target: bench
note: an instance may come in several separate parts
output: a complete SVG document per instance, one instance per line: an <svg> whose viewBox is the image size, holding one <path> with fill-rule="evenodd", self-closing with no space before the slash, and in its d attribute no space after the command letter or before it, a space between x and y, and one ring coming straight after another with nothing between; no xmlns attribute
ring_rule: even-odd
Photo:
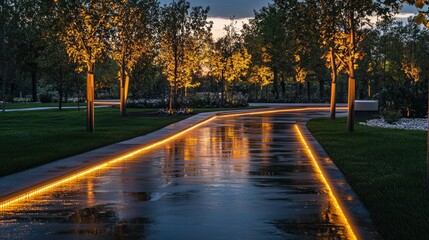
<svg viewBox="0 0 429 240"><path fill-rule="evenodd" d="M374 115L378 114L379 110L379 101L377 100L355 100L355 104L354 109L356 118L357 117L370 117Z"/></svg>

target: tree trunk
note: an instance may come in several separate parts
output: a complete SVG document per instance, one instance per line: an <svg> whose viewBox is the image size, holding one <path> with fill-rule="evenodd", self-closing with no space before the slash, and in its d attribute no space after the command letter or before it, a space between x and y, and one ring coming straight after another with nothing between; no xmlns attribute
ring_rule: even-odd
<svg viewBox="0 0 429 240"><path fill-rule="evenodd" d="M311 84L310 79L307 79L307 94L308 102L311 102Z"/></svg>
<svg viewBox="0 0 429 240"><path fill-rule="evenodd" d="M273 82L273 86L274 96L277 101L279 99L278 82L278 72L277 67L274 67L273 70L274 77Z"/></svg>
<svg viewBox="0 0 429 240"><path fill-rule="evenodd" d="M368 77L367 84L367 95L368 99L371 99L371 83L369 78Z"/></svg>
<svg viewBox="0 0 429 240"><path fill-rule="evenodd" d="M330 49L331 67L331 79L332 77L331 86L331 90L330 109L330 117L333 121L336 117L336 87L337 71L337 67L336 65L334 52L333 48Z"/></svg>
<svg viewBox="0 0 429 240"><path fill-rule="evenodd" d="M5 66L3 65L1 66L0 66L2 71L1 72L1 77L0 75L2 82L2 111L5 112L6 102L6 80L5 75L7 74L4 74L5 68Z"/></svg>
<svg viewBox="0 0 429 240"><path fill-rule="evenodd" d="M260 86L261 96L261 102L266 102L266 100L268 93L268 89L266 86L265 91L265 95L264 92L264 88L261 84Z"/></svg>
<svg viewBox="0 0 429 240"><path fill-rule="evenodd" d="M87 132L94 132L94 67L92 63L88 68L87 79Z"/></svg>
<svg viewBox="0 0 429 240"><path fill-rule="evenodd" d="M429 114L428 116L428 127L427 144L427 157L426 174L426 188L429 189ZM429 112L429 97L428 99L428 114ZM428 94L429 92L429 83L428 85Z"/></svg>
<svg viewBox="0 0 429 240"><path fill-rule="evenodd" d="M298 99L300 96L300 85L302 85L298 82L296 82L295 87L295 99Z"/></svg>
<svg viewBox="0 0 429 240"><path fill-rule="evenodd" d="M2 85L2 90L1 88L2 93L1 98L2 96L2 111L5 112L6 102L6 80L5 75L4 50L4 26L5 24L4 19L3 8L1 8L0 11L0 78ZM2 6L4 5L4 1L1 1Z"/></svg>
<svg viewBox="0 0 429 240"><path fill-rule="evenodd" d="M126 44L122 44L121 49L121 55L120 74L120 113L122 117L125 117L126 115L126 101L127 95L126 97L127 87L127 81L126 65L125 55L126 53Z"/></svg>
<svg viewBox="0 0 429 240"><path fill-rule="evenodd" d="M285 99L286 97L286 87L285 78L282 74L281 82L282 94L282 98Z"/></svg>
<svg viewBox="0 0 429 240"><path fill-rule="evenodd" d="M62 85L60 85L58 90L59 96L59 108L60 112L62 110L63 100L62 101L63 93L63 89Z"/></svg>
<svg viewBox="0 0 429 240"><path fill-rule="evenodd" d="M125 117L126 115L126 110L125 93L125 81L124 77L121 76L120 87L120 113L122 117Z"/></svg>
<svg viewBox="0 0 429 240"><path fill-rule="evenodd" d="M68 85L67 83L66 86L64 88L64 101L62 102L67 103L68 101L68 92L69 94L68 90L69 92Z"/></svg>
<svg viewBox="0 0 429 240"><path fill-rule="evenodd" d="M258 88L257 84L254 85L255 89L255 101L258 102L259 100Z"/></svg>
<svg viewBox="0 0 429 240"><path fill-rule="evenodd" d="M221 107L225 106L224 105L225 99L225 83L224 74L222 71L221 80Z"/></svg>
<svg viewBox="0 0 429 240"><path fill-rule="evenodd" d="M177 47L176 45L174 48L174 59L175 57L174 64L174 75L173 84L170 83L170 100L169 109L172 114L172 112L174 103L176 99L175 98L175 97L177 93L177 78L178 64Z"/></svg>
<svg viewBox="0 0 429 240"><path fill-rule="evenodd" d="M325 80L322 76L322 79L318 74L319 82L319 92L320 100L323 101L324 101L324 93L325 89L324 88Z"/></svg>
<svg viewBox="0 0 429 240"><path fill-rule="evenodd" d="M32 100L33 102L37 102L38 101L37 94L37 72L36 70L32 70L31 72L32 84Z"/></svg>
<svg viewBox="0 0 429 240"><path fill-rule="evenodd" d="M124 74L121 70L120 90L120 112L122 117L125 117L126 115L126 111L127 93L127 87L128 77L125 72Z"/></svg>
<svg viewBox="0 0 429 240"><path fill-rule="evenodd" d="M58 86L59 100L59 108L60 112L62 110L63 100L62 101L63 97L63 74L61 69L60 71L60 77Z"/></svg>
<svg viewBox="0 0 429 240"><path fill-rule="evenodd" d="M354 19L354 12L350 10L350 14L349 23L350 31L349 35L351 47L351 54L348 65L349 65L348 91L348 113L347 126L347 130L349 133L354 132L354 106L356 82L355 79L354 61L355 49L355 40Z"/></svg>
<svg viewBox="0 0 429 240"><path fill-rule="evenodd" d="M80 111L80 78L79 74L76 73L77 81L77 95L78 107L78 111Z"/></svg>
<svg viewBox="0 0 429 240"><path fill-rule="evenodd" d="M173 107L173 86L170 82L169 86L170 85L169 101L169 110L171 114Z"/></svg>

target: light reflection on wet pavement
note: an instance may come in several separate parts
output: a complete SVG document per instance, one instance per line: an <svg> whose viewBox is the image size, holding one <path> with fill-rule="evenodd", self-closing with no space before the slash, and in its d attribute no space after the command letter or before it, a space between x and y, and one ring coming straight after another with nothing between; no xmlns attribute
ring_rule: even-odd
<svg viewBox="0 0 429 240"><path fill-rule="evenodd" d="M325 187L318 180L310 161L298 139L291 121L306 119L308 114L283 114L219 119L163 146L78 180L74 181L3 212L0 216L0 239L316 239L345 239L345 226L338 225L338 216L334 211Z"/></svg>

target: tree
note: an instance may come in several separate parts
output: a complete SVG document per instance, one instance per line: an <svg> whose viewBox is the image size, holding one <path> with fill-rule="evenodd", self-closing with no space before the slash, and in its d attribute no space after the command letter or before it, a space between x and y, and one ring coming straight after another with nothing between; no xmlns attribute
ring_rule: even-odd
<svg viewBox="0 0 429 240"><path fill-rule="evenodd" d="M249 79L248 77L248 82L260 87L261 92L262 94L262 91L263 87L271 83L272 79L274 78L274 74L269 67L265 66L262 66L256 65L251 67L250 74Z"/></svg>
<svg viewBox="0 0 429 240"><path fill-rule="evenodd" d="M65 48L62 42L55 38L50 38L49 44L46 46L44 50L37 59L38 65L45 74L45 77L48 82L53 84L58 92L59 96L59 110L62 110L63 98L66 86L69 84L66 84L72 80L75 76L76 65L71 63L68 58L66 53Z"/></svg>
<svg viewBox="0 0 429 240"><path fill-rule="evenodd" d="M120 67L119 77L120 81L120 111L122 116L126 116L126 104L128 96L129 82L130 76L139 59L145 54L149 54L155 46L155 40L154 40L156 24L158 15L158 4L157 0L150 0L146 1L136 0L117 0L114 5L112 23L111 23L114 27L112 28L111 49L111 53L112 57Z"/></svg>
<svg viewBox="0 0 429 240"><path fill-rule="evenodd" d="M266 7L263 7L259 12L255 13L255 22L258 34L262 37L263 44L267 52L271 57L272 60L268 63L273 73L273 90L274 96L277 100L279 98L279 94L278 85L279 81L278 79L279 73L286 64L287 66L287 49L285 49L286 36L285 27L281 22L282 18L284 18L283 14L277 5L271 5L271 4ZM252 51L252 56L256 55Z"/></svg>
<svg viewBox="0 0 429 240"><path fill-rule="evenodd" d="M337 41L341 33L341 24L340 3L338 0L327 0L325 1L318 1L318 7L317 11L321 14L318 14L320 23L320 42L321 46L325 51L324 57L327 63L327 67L331 69L331 82L330 117L331 119L335 119L336 115L336 90L337 76L339 71L338 66L339 62L336 55L337 53L336 46L337 48Z"/></svg>
<svg viewBox="0 0 429 240"><path fill-rule="evenodd" d="M212 25L207 19L209 8L193 7L190 13L190 4L184 0L178 0L177 2L173 1L172 3L161 8L160 27L160 53L158 59L159 63L163 66L163 72L170 84L169 105L169 111L173 110L175 100L179 88L190 87L190 76L193 71L194 63L200 61L195 58L196 54L204 50L204 42L208 41Z"/></svg>
<svg viewBox="0 0 429 240"><path fill-rule="evenodd" d="M114 3L106 0L76 0L72 1L64 0L55 0L52 11L54 14L54 18L58 32L57 36L66 46L67 53L72 60L86 70L87 74L87 132L94 132L94 67L95 63L105 49L106 49L107 29L111 29L110 10L114 8Z"/></svg>
<svg viewBox="0 0 429 240"><path fill-rule="evenodd" d="M221 104L223 107L225 99L224 94L226 90L226 82L230 82L234 80L239 80L239 78L247 75L247 71L249 68L251 60L251 56L243 44L243 40L234 26L235 22L233 21L224 28L226 34L216 42L210 58L210 73L221 82Z"/></svg>
<svg viewBox="0 0 429 240"><path fill-rule="evenodd" d="M38 60L47 44L45 40L46 35L48 34L50 30L46 24L47 22L45 21L47 13L45 12L41 1L39 0L20 0L16 2L17 11L20 16L19 21L19 27L23 36L19 39L18 56L19 67L22 72L27 72L31 74L32 96L32 102L38 102L37 87L39 78L40 68Z"/></svg>
<svg viewBox="0 0 429 240"><path fill-rule="evenodd" d="M3 111L5 111L5 105L8 100L10 96L11 89L13 85L16 80L17 64L17 60L18 46L16 40L21 39L22 35L20 31L19 24L19 15L15 6L15 2L7 0L1 0L0 3L0 70L1 92L1 99Z"/></svg>
<svg viewBox="0 0 429 240"><path fill-rule="evenodd" d="M357 1L349 0L347 1L343 1L343 10L342 15L347 19L345 32L348 36L346 43L344 46L344 61L347 65L348 81L348 112L347 129L349 133L354 131L354 104L356 92L356 78L355 73L356 67L356 59L360 57L358 52L359 42L365 35L359 34L365 32L359 30L366 26L370 26L368 16L376 15L389 18L391 7L396 8L396 5L385 5L390 3L379 0L374 1L372 0Z"/></svg>
<svg viewBox="0 0 429 240"><path fill-rule="evenodd" d="M419 13L416 15L415 19L418 24L422 24L427 28L429 29L428 16L429 18L429 11L427 10L422 10L424 6L429 6L429 3L423 0L403 0L401 1L406 2L411 4L415 4L415 6L419 9ZM427 156L426 177L426 188L428 188L429 190L429 132L428 130L427 149ZM429 112L429 99L428 101L428 114ZM429 83L428 85L428 94L429 92ZM428 116L428 123L429 121L429 114ZM429 128L429 123L428 126Z"/></svg>

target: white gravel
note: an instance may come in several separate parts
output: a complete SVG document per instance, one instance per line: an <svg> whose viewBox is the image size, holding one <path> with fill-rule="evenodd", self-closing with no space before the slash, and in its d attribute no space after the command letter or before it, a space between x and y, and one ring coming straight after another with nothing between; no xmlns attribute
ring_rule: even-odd
<svg viewBox="0 0 429 240"><path fill-rule="evenodd" d="M422 130L427 131L428 129L428 125L427 118L403 118L398 121L398 122L391 124L386 123L383 119L374 119L368 120L365 122L359 122L359 124L367 126L375 127L388 128L396 129L415 130Z"/></svg>

